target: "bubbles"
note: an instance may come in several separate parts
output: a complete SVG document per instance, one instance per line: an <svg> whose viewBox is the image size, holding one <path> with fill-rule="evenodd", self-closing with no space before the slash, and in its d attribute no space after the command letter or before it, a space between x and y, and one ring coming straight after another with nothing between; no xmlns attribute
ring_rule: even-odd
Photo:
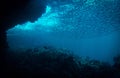
<svg viewBox="0 0 120 78"><path fill-rule="evenodd" d="M95 4L94 1L96 0L86 0L86 4L89 5L94 5Z"/></svg>
<svg viewBox="0 0 120 78"><path fill-rule="evenodd" d="M26 24L19 25L19 24L14 27L14 29L27 30L32 30L33 28L32 24L34 23L28 22L24 23Z"/></svg>
<svg viewBox="0 0 120 78"><path fill-rule="evenodd" d="M51 11L51 7L49 6L47 6L46 9L46 13L49 13Z"/></svg>
<svg viewBox="0 0 120 78"><path fill-rule="evenodd" d="M120 30L120 23L116 22L119 21L120 21L119 18L120 16L119 7L115 7L118 5L114 3L109 3L109 1L103 0L73 0L76 2L69 2L72 0L62 0L66 2L61 2L61 0L56 0L55 1L55 2L52 0L50 0L51 3L50 2L47 6L46 4L46 12L34 22L33 23L29 22L26 23L21 25L18 25L13 28L7 32L9 37L8 41L12 47L26 47L26 46L30 47L34 47L44 45L51 45L56 47L65 48L70 49L68 50L74 51L77 55L88 56L99 59L103 59L107 60L107 56L109 58L114 55L115 51L117 51L119 43L119 34L118 30ZM53 1L53 3L52 3L51 1ZM18 44L20 45L15 45Z"/></svg>
<svg viewBox="0 0 120 78"><path fill-rule="evenodd" d="M67 35L70 34L74 35L79 34L76 36L83 37L87 37L102 36L109 33L120 29L119 23L115 21L119 21L118 18L120 14L118 11L116 14L115 6L111 6L112 4L105 0L106 1L99 2L101 1L92 0L88 0L84 1L84 3L80 5L81 4L76 4L78 3L82 0L74 0L74 2L78 2L77 3L69 2L69 1L64 3L56 0L55 3L60 5L53 6L53 4L46 5L46 12L34 22L32 23L28 22L25 24L21 25L17 25L16 28L16 29L27 30L37 30L47 32L52 32L54 33L59 32L59 34L65 34L61 32L67 32L66 36ZM91 5L93 6L88 6ZM114 0L110 0L112 1Z"/></svg>

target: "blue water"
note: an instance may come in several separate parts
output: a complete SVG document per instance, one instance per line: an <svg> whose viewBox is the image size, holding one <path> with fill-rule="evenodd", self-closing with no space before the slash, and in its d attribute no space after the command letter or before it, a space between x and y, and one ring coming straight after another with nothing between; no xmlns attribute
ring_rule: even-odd
<svg viewBox="0 0 120 78"><path fill-rule="evenodd" d="M63 0L65 1L57 0L49 0L46 4L46 12L34 22L29 22L29 21L25 23L20 25L20 24L17 25L13 28L8 30L7 33L7 38L10 48L15 49L19 49L32 48L44 46L51 46L70 50L74 52L74 54L84 57L89 56L90 58L109 62L112 62L112 57L119 53L119 48L120 42L119 44L120 34L120 25L119 21L120 13L119 9L120 9L118 0L99 0L101 1L95 0Z"/></svg>

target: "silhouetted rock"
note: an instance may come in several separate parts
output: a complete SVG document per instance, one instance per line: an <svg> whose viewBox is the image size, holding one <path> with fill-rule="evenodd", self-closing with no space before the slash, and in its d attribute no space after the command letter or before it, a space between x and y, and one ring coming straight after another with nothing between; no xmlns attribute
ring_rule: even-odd
<svg viewBox="0 0 120 78"><path fill-rule="evenodd" d="M7 30L13 27L17 24L21 24L28 21L34 22L33 21L37 20L38 16L39 18L45 10L45 2L44 4L43 0L1 0L0 3L0 16L1 20L0 25L0 59L1 63L2 67L1 65L2 69L1 67L2 70L3 66L5 66L4 61L5 63L5 57L6 51L8 48L8 46L6 36L6 30Z"/></svg>
<svg viewBox="0 0 120 78"><path fill-rule="evenodd" d="M110 65L109 63L105 63L97 60L91 60L90 58L86 58L86 59L81 57L77 57L77 56L72 54L72 52L67 50L54 48L45 46L45 47L36 48L25 50L23 50L9 51L7 57L7 66L6 71L9 75L10 72L13 77L15 73L21 76L21 77L25 77L36 78L71 78L119 78L119 71L116 71L114 66Z"/></svg>

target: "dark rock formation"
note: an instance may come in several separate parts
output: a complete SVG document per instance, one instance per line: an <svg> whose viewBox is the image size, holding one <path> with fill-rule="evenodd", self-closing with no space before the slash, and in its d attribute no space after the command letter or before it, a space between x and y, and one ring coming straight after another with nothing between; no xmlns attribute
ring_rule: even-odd
<svg viewBox="0 0 120 78"><path fill-rule="evenodd" d="M59 49L51 47L39 47L41 48L36 48L25 50L27 51L23 50L9 51L11 52L7 54L8 59L7 60L7 67L8 67L6 71L9 72L7 75L10 74L9 77L13 77L30 78L120 78L120 71L117 66L119 66L120 60L120 56L115 57L115 65L111 65L107 63L96 60L91 60L90 58L86 58L78 57L75 55L70 51L62 49Z"/></svg>
<svg viewBox="0 0 120 78"><path fill-rule="evenodd" d="M0 20L1 18L0 22L1 20L0 25L0 55L1 59L0 57L1 61L6 61L5 60L5 57L6 51L8 48L8 46L6 40L6 30L8 30L8 29L13 27L17 24L19 24L29 21L33 22L34 21L39 17L40 17L45 10L45 3L41 0L1 0L0 3ZM5 64L2 62L1 62L1 64Z"/></svg>

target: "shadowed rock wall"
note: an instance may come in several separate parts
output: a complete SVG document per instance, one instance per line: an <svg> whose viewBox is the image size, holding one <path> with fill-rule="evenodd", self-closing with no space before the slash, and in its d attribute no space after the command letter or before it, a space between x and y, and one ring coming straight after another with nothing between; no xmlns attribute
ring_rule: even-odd
<svg viewBox="0 0 120 78"><path fill-rule="evenodd" d="M41 16L45 9L45 3L41 0L1 0L0 3L0 20L1 18L0 22L1 20L0 25L0 59L2 60L0 60L2 63L0 64L4 65L5 63L5 57L6 51L8 48L7 42L6 39L6 30L7 30L13 27L17 24L19 24L23 23L27 21L31 21L32 22L36 20L37 18ZM2 65L1 67L3 67Z"/></svg>

